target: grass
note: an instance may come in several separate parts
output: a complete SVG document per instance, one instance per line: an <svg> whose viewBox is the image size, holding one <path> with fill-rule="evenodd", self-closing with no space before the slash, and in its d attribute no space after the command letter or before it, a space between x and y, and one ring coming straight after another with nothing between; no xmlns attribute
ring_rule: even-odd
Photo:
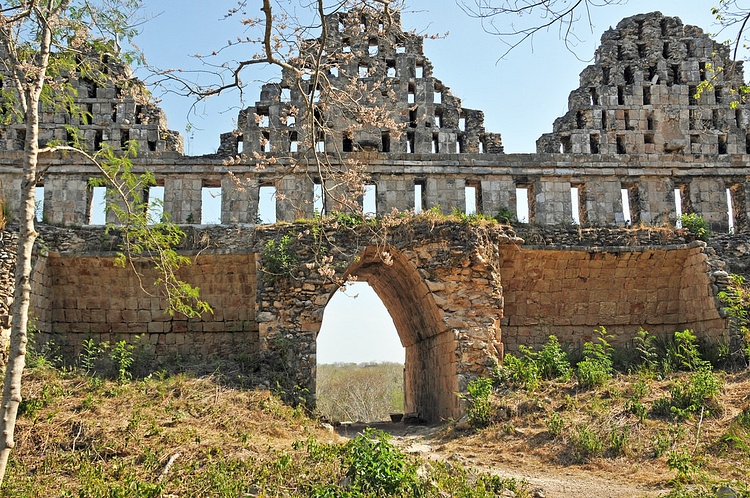
<svg viewBox="0 0 750 498"><path fill-rule="evenodd" d="M268 391L234 389L224 386L215 377L155 376L139 380L105 379L79 371L61 371L45 363L27 370L24 381L24 407L17 426L17 446L13 452L1 495L17 497L77 497L82 498L244 496L496 496L505 490L518 497L530 496L522 481L489 475L456 464L426 463L393 446L386 434L372 431L348 440L335 434L301 410L286 406Z"/></svg>
<svg viewBox="0 0 750 498"><path fill-rule="evenodd" d="M583 468L592 473L615 476L627 476L626 480L643 488L662 489L674 496L694 497L715 496L715 489L727 484L744 497L750 497L750 398L750 369L738 373L714 372L722 387L702 411L679 411L666 415L652 413L651 408L672 397L676 386L703 385L695 381L696 372L675 373L662 378L645 376L641 373L616 375L603 386L582 388L574 379L541 381L534 392L514 384L501 384L493 394L494 417L488 428L470 433L460 423L445 432L445 450L472 454L487 467L513 465L512 455L523 455L527 468Z"/></svg>

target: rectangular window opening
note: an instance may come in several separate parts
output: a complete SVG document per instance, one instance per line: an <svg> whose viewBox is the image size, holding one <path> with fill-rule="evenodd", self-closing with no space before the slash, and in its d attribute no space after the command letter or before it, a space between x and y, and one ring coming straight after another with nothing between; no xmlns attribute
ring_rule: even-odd
<svg viewBox="0 0 750 498"><path fill-rule="evenodd" d="M220 186L213 184L204 184L201 190L201 224L221 224L221 208L222 194Z"/></svg>
<svg viewBox="0 0 750 498"><path fill-rule="evenodd" d="M723 155L728 153L727 150L727 136L725 135L719 135L718 138L718 153Z"/></svg>
<svg viewBox="0 0 750 498"><path fill-rule="evenodd" d="M474 215L481 212L481 184L477 181L467 181L465 187L465 214L470 215Z"/></svg>
<svg viewBox="0 0 750 498"><path fill-rule="evenodd" d="M598 134L591 134L589 138L590 138L590 152L593 154L599 154L600 152L600 138Z"/></svg>
<svg viewBox="0 0 750 498"><path fill-rule="evenodd" d="M322 183L320 179L315 179L313 185L313 206L314 212L316 216L325 216L325 194Z"/></svg>
<svg viewBox="0 0 750 498"><path fill-rule="evenodd" d="M148 224L157 224L162 222L164 212L163 208L164 202L164 186L153 185L148 187L146 192L147 206Z"/></svg>
<svg viewBox="0 0 750 498"><path fill-rule="evenodd" d="M626 154L625 138L621 135L617 135L616 138L616 153L619 154Z"/></svg>
<svg viewBox="0 0 750 498"><path fill-rule="evenodd" d="M618 86L617 89L618 105L623 105L625 104L624 91L624 87L622 86Z"/></svg>
<svg viewBox="0 0 750 498"><path fill-rule="evenodd" d="M643 87L643 104L646 105L650 105L651 103L651 88L647 86Z"/></svg>
<svg viewBox="0 0 750 498"><path fill-rule="evenodd" d="M277 220L276 201L277 191L275 185L262 185L259 187L258 204L258 223L263 224L274 224Z"/></svg>
<svg viewBox="0 0 750 498"><path fill-rule="evenodd" d="M350 133L345 133L343 137L342 146L342 151L345 152L353 152L353 141L352 137Z"/></svg>
<svg viewBox="0 0 750 498"><path fill-rule="evenodd" d="M426 206L426 180L415 180L414 185L414 209L415 215L427 209Z"/></svg>
<svg viewBox="0 0 750 498"><path fill-rule="evenodd" d="M431 144L432 153L438 153L440 152L439 141L439 137L437 134L433 134Z"/></svg>
<svg viewBox="0 0 750 498"><path fill-rule="evenodd" d="M271 145L270 136L269 132L263 132L262 135L261 140L261 144L263 152L268 153L272 152L271 151Z"/></svg>
<svg viewBox="0 0 750 498"><path fill-rule="evenodd" d="M590 98L590 103L592 106L599 105L599 98L597 90L594 86L589 88Z"/></svg>
<svg viewBox="0 0 750 498"><path fill-rule="evenodd" d="M377 213L377 189L375 184L364 184L364 192L362 200L362 212L364 217L369 218L375 217Z"/></svg>
<svg viewBox="0 0 750 498"><path fill-rule="evenodd" d="M415 78L420 79L424 77L424 65L423 61L417 61L415 67Z"/></svg>
<svg viewBox="0 0 750 498"><path fill-rule="evenodd" d="M41 223L44 219L44 185L40 184L35 187L35 220Z"/></svg>
<svg viewBox="0 0 750 498"><path fill-rule="evenodd" d="M296 131L294 131L289 133L290 144L289 151L289 152L294 153L298 152L298 135Z"/></svg>
<svg viewBox="0 0 750 498"><path fill-rule="evenodd" d="M387 60L386 63L386 76L389 78L395 78L397 75L396 64L395 60Z"/></svg>
<svg viewBox="0 0 750 498"><path fill-rule="evenodd" d="M562 153L572 153L572 141L570 136L564 136L560 137L561 142L560 151Z"/></svg>
<svg viewBox="0 0 750 498"><path fill-rule="evenodd" d="M571 200L571 219L573 224L577 225L581 225L580 212L580 195L578 187L573 186L570 188Z"/></svg>
<svg viewBox="0 0 750 498"><path fill-rule="evenodd" d="M391 140L390 133L386 131L385 131L380 134L382 135L381 136L382 152L390 152L391 150Z"/></svg>
<svg viewBox="0 0 750 498"><path fill-rule="evenodd" d="M258 111L255 115L255 120L258 127L263 128L268 128L270 124L270 120L269 113L268 109L258 109Z"/></svg>
<svg viewBox="0 0 750 498"><path fill-rule="evenodd" d="M460 117L459 118L458 125L458 129L463 132L464 131L466 131L466 118L462 116Z"/></svg>
<svg viewBox="0 0 750 498"><path fill-rule="evenodd" d="M733 193L731 188L726 188L727 213L728 219L728 233L732 235L735 231L735 221L734 204Z"/></svg>
<svg viewBox="0 0 750 498"><path fill-rule="evenodd" d="M681 217L683 213L683 200L682 196L683 190L679 187L674 188L675 212L675 228L682 228L682 222Z"/></svg>
<svg viewBox="0 0 750 498"><path fill-rule="evenodd" d="M627 225L632 225L631 206L630 208L629 190L626 188L621 188L621 196L622 212L623 222Z"/></svg>
<svg viewBox="0 0 750 498"><path fill-rule="evenodd" d="M406 134L407 139L406 143L407 147L407 153L415 153L415 136L414 132L407 132L407 136Z"/></svg>
<svg viewBox="0 0 750 498"><path fill-rule="evenodd" d="M283 88L281 89L280 100L282 102L290 102L291 100L291 89L289 88Z"/></svg>
<svg viewBox="0 0 750 498"><path fill-rule="evenodd" d="M530 217L530 209L529 186L516 186L516 214L517 218L520 223L529 223Z"/></svg>
<svg viewBox="0 0 750 498"><path fill-rule="evenodd" d="M106 225L106 194L107 188L103 186L95 186L90 189L88 220L88 225Z"/></svg>

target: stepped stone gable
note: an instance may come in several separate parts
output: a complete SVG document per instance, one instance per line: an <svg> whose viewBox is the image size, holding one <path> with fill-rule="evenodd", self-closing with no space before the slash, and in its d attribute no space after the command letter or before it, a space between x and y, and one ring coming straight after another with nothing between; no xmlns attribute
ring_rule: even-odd
<svg viewBox="0 0 750 498"><path fill-rule="evenodd" d="M518 352L520 345L540 346L552 332L569 346L581 346L598 326L606 326L616 346L628 345L640 326L660 336L690 327L703 341L729 340L734 351L742 344L717 297L735 271L748 277L750 156L746 105L729 106L741 81L741 65L730 70L727 51L696 28L657 13L630 17L604 35L594 64L582 72L581 87L570 94L569 110L537 144L537 154L504 154L499 134L485 132L482 112L466 109L436 77L422 50L422 38L402 31L397 14L390 19L370 10L328 16L322 85L351 89L382 114L384 126L363 127L348 110L316 98L311 79L284 70L278 83L264 85L257 104L241 111L236 131L222 135L218 154L196 157L183 156L180 136L167 130L165 118L126 67L100 59L101 69L117 76L114 84L98 86L92 78L68 77L91 120L73 122L54 111L43 113L43 140L68 140L66 125L79 125L90 151L105 143L117 148L129 139L140 141L134 171L150 171L163 191L163 207L188 235L178 250L194 257L194 264L184 270L183 278L197 286L216 312L196 319L165 315L160 297L145 295L135 275L112 265L118 245L117 233L91 224L92 191L88 183L98 172L76 155L47 154L40 158L44 191L40 249L32 278L32 307L39 345L51 341L73 362L86 339L139 341L153 369L172 366L176 358L233 363L257 383L314 401L317 338L325 306L338 284L308 264L317 258L322 233L336 278L353 276L370 283L389 310L406 353L405 398L408 413L432 421L462 415L457 395L474 376L489 375L505 351ZM325 183L309 152L322 150L332 169L346 170L352 158L363 164L376 191L376 214L413 211L420 198L422 210L464 210L471 194L480 214L510 213L526 200L530 223L510 227L449 221L431 214L388 221L375 238L367 222L356 229L290 222L312 217L315 180ZM18 210L23 127L13 124L0 128L0 194L13 212ZM16 230L11 223L0 239L0 336L7 338ZM263 256L267 243L289 234L298 264L286 279L269 279ZM683 212L698 212L718 234L709 245L674 227L679 198ZM258 224L261 188L275 188L277 225L266 227ZM201 225L205 188L219 190L221 224ZM311 133L294 115L314 104L316 130ZM320 51L316 40L304 43L300 61ZM703 81L711 78L716 88L694 98Z"/></svg>
<svg viewBox="0 0 750 498"><path fill-rule="evenodd" d="M402 30L399 12L389 16L366 9L328 15L325 20L327 32L322 63L325 73L320 76L319 87L325 88L319 101L316 95L315 82L306 74L300 81L291 69L283 69L280 83L263 85L259 102L239 113L237 131L223 135L218 153L222 155L236 155L239 151L238 144L242 143L242 153L271 152L282 154L310 148L317 142L326 152L352 152L360 150L371 150L388 153L503 153L501 135L485 132L483 111L462 108L460 99L452 95L449 88L433 76L433 66L423 53L423 38ZM336 103L326 102L326 96L332 98L344 91L358 96L367 108L383 107L399 129L357 127L358 118ZM311 131L299 125L295 116L302 116L312 102L320 112L321 136L307 137ZM320 40L308 40L298 57L302 65L314 66L320 47Z"/></svg>
<svg viewBox="0 0 750 498"><path fill-rule="evenodd" d="M743 85L743 62L732 62L729 47L713 40L698 27L683 25L679 18L665 16L658 12L628 17L602 35L600 47L596 51L594 64L584 69L580 76L581 85L569 95L569 112L555 121L552 133L544 135L537 142L537 151L600 155L675 153L718 155L750 153L749 115L747 106L742 102L734 109L729 103L740 100L739 88ZM701 88L710 81L714 88Z"/></svg>
<svg viewBox="0 0 750 498"><path fill-rule="evenodd" d="M131 68L111 56L105 56L90 55L92 70L91 75L69 74L61 78L62 82L70 87L56 90L74 92L78 113L73 117L65 108L58 111L44 106L40 118L40 147L44 147L53 140L66 145L74 139L66 125L76 128L80 134L80 142L88 151L96 151L104 144L116 149L124 148L128 141L137 141L140 155L170 152L183 153L183 140L179 134L168 129L165 114L152 100L144 84L133 76ZM25 124L13 123L0 128L0 151L23 151L25 140ZM0 78L5 69L0 65ZM0 48L0 57L6 57ZM0 104L5 105L5 101L0 98Z"/></svg>

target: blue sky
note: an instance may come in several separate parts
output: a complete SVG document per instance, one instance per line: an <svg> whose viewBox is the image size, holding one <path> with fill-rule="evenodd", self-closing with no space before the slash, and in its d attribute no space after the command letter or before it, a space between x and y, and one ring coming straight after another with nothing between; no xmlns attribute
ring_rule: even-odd
<svg viewBox="0 0 750 498"><path fill-rule="evenodd" d="M568 93L578 87L578 75L588 64L603 32L626 16L659 10L666 15L681 17L683 23L700 26L708 33L718 32L709 8L719 0L633 0L591 11L593 28L584 20L575 27L579 42L573 54L559 41L557 28L542 33L500 60L505 48L501 40L484 32L479 21L469 17L451 0L417 0L408 2L401 19L405 29L427 34L449 34L442 38L424 41L425 53L434 66L433 74L462 99L463 107L484 110L486 130L501 133L507 153L535 152L536 138L551 130L554 119L566 113ZM188 2L181 0L159 0L146 3L151 13L159 15L143 26L143 34L136 40L151 65L189 70L197 67L193 54L207 54L224 46L228 40L243 34L243 27L234 19L220 20L236 2ZM403 352L390 316L367 284L360 284L346 293L337 293L327 307L318 347L318 362L403 361ZM168 116L170 128L186 136L186 153L193 155L213 153L218 146L220 133L232 131L238 110L254 103L259 95L259 85L278 76L275 71L252 70L243 79L256 82L241 95L235 92L197 104L189 98L154 90ZM251 12L256 6L259 14L260 1L248 0ZM299 4L299 0L284 0L290 9ZM729 33L717 36L720 41L730 38ZM189 115L191 130L186 133Z"/></svg>

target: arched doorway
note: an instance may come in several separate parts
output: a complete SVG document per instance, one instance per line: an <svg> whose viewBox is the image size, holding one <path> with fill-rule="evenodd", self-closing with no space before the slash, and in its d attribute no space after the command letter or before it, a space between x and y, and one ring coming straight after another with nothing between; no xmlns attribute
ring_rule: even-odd
<svg viewBox="0 0 750 498"><path fill-rule="evenodd" d="M332 295L325 308L321 327L316 340L316 405L319 414L332 422L353 421L375 422L389 420L392 413L403 413L404 406L403 374L405 353L391 316L378 296L366 282L351 282Z"/></svg>
<svg viewBox="0 0 750 498"><path fill-rule="evenodd" d="M458 383L456 368L457 355L456 337L444 324L440 312L429 289L415 267L404 252L392 247L370 247L360 253L359 257L343 274L355 276L360 281L366 281L379 296L392 318L401 343L405 349L404 390L404 414L429 422L459 416Z"/></svg>

